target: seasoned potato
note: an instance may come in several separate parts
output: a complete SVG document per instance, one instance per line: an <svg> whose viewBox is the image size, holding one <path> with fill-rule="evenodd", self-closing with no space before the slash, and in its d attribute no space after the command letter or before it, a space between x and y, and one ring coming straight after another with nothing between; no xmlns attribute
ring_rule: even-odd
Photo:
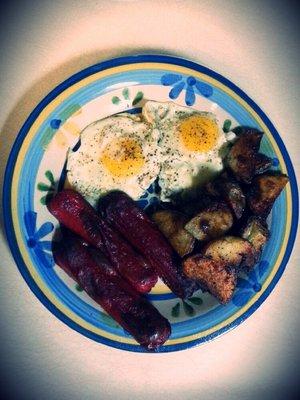
<svg viewBox="0 0 300 400"><path fill-rule="evenodd" d="M251 130L250 128L240 135L230 150L226 159L226 163L238 181L249 184L255 175L261 172L263 172L271 166L271 160L266 156L258 153L260 144L263 134L263 133L255 129Z"/></svg>
<svg viewBox="0 0 300 400"><path fill-rule="evenodd" d="M230 207L234 214L237 219L240 219L244 211L246 203L246 199L242 190L238 182L231 178L229 178L227 174L222 174L222 176L214 181L207 184L206 189L210 194L214 194L216 196L220 196L226 203Z"/></svg>
<svg viewBox="0 0 300 400"><path fill-rule="evenodd" d="M184 227L188 219L186 216L178 212L171 210L162 210L154 213L152 216L153 221L157 224L159 229L164 235L168 240L177 253L182 257L188 254L193 250L195 239Z"/></svg>
<svg viewBox="0 0 300 400"><path fill-rule="evenodd" d="M223 262L218 262L198 254L189 257L183 261L183 271L188 277L196 280L199 282L203 289L207 290L223 304L228 303L232 298L236 285L237 279L236 272L229 267Z"/></svg>
<svg viewBox="0 0 300 400"><path fill-rule="evenodd" d="M263 247L267 241L269 237L269 231L266 222L260 218L252 216L248 220L246 225L241 233L242 238L246 239L251 243L255 250L256 255L256 259L258 259L261 253Z"/></svg>
<svg viewBox="0 0 300 400"><path fill-rule="evenodd" d="M193 195L187 198L183 199L178 196L174 200L173 204L176 210L178 210L191 218L197 213L203 209L209 206L215 199L207 192L205 188L199 188Z"/></svg>
<svg viewBox="0 0 300 400"><path fill-rule="evenodd" d="M230 229L233 223L233 216L230 210L224 203L220 202L215 202L210 206L206 208L199 213L193 218L185 225L185 229L193 235L197 239L201 241L205 241L222 236L226 232Z"/></svg>
<svg viewBox="0 0 300 400"><path fill-rule="evenodd" d="M205 185L205 189L210 196L216 198L221 197L221 193L219 184L220 180L221 179L216 179L216 180L209 182Z"/></svg>
<svg viewBox="0 0 300 400"><path fill-rule="evenodd" d="M234 132L238 137L240 136L248 133L252 134L250 133L256 132L260 133L262 132L257 129L252 127L246 126L238 126L234 128L233 127L232 132Z"/></svg>
<svg viewBox="0 0 300 400"><path fill-rule="evenodd" d="M266 173L256 177L253 181L247 199L250 210L256 215L260 215L266 217L269 213L276 199L280 194L289 180L289 179L285 174Z"/></svg>
<svg viewBox="0 0 300 400"><path fill-rule="evenodd" d="M254 248L248 240L239 237L231 236L226 236L219 239L209 242L205 249L203 253L206 257L210 257L212 259L217 262L224 262L226 265L237 268L247 267L249 269L254 266L256 260Z"/></svg>
<svg viewBox="0 0 300 400"><path fill-rule="evenodd" d="M270 168L272 164L272 160L267 156L265 154L259 153L255 155L255 175L257 175L261 174L265 172Z"/></svg>

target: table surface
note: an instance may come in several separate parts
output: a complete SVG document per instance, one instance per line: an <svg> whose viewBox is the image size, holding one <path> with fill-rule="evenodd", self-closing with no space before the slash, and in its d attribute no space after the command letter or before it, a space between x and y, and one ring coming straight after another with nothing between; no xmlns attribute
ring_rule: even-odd
<svg viewBox="0 0 300 400"><path fill-rule="evenodd" d="M296 169L299 173L299 53L297 21L299 14L292 2L260 1L74 1L25 1L19 2L12 1L2 10L1 87L1 186L6 161L13 142L21 126L30 112L49 91L67 77L87 66L115 56L142 53L163 53L187 58L214 69L234 82L255 100L268 115L282 136ZM143 399L164 399L167 395L173 399L210 399L291 398L295 395L299 370L298 329L300 325L299 256L299 245L295 246L287 268L273 292L258 310L240 326L212 342L189 350L168 354L138 354L121 351L98 344L82 336L65 325L50 313L34 296L19 273L5 241L1 214L0 259L2 374L7 399Z"/></svg>

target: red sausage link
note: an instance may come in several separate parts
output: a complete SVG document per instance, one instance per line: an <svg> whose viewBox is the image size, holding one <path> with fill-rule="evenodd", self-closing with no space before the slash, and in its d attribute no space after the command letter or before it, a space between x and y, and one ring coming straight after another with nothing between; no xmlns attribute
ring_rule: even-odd
<svg viewBox="0 0 300 400"><path fill-rule="evenodd" d="M99 203L100 211L102 211L109 223L123 235L139 252L145 256L156 270L158 274L173 293L182 298L190 297L198 287L197 283L185 276L175 252L155 225L148 217L135 203L129 196L122 192L114 191L105 196Z"/></svg>
<svg viewBox="0 0 300 400"><path fill-rule="evenodd" d="M100 217L89 203L78 193L72 190L63 190L55 195L49 203L48 208L51 213L63 224L68 228L80 236L90 244L100 249L109 259L123 277L137 290L142 293L149 292L157 281L157 274L141 255L136 252L131 246Z"/></svg>
<svg viewBox="0 0 300 400"><path fill-rule="evenodd" d="M58 243L53 246L53 253L55 262L77 282L88 294L92 298L113 318L127 331L134 337L139 344L149 350L155 350L167 340L171 332L171 328L168 320L161 315L155 307L137 292L123 279L118 274L107 262L99 260L99 257L95 257L95 251L83 245L79 240L69 237Z"/></svg>

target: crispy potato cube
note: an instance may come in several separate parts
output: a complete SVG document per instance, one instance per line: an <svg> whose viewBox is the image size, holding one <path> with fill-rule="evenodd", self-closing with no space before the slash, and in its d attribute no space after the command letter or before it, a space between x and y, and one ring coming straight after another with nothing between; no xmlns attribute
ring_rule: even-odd
<svg viewBox="0 0 300 400"><path fill-rule="evenodd" d="M213 296L217 298L220 303L225 304L231 300L236 286L237 279L236 272L229 267L223 262L218 262L198 254L186 258L183 263L183 271L188 277L194 279L199 282L202 287L210 292Z"/></svg>
<svg viewBox="0 0 300 400"><path fill-rule="evenodd" d="M226 265L237 268L247 267L249 269L253 267L256 261L255 252L253 247L249 241L245 239L239 237L233 236L226 236L219 239L209 242L204 251L203 254L217 262L224 262Z"/></svg>
<svg viewBox="0 0 300 400"><path fill-rule="evenodd" d="M246 225L243 229L241 233L242 238L246 239L251 243L255 250L256 256L256 261L259 258L263 247L269 238L269 231L266 222L260 218L252 216L248 220Z"/></svg>
<svg viewBox="0 0 300 400"><path fill-rule="evenodd" d="M253 181L247 199L250 210L256 215L260 215L265 217L269 214L276 199L280 194L289 180L289 179L285 174L266 173L256 177Z"/></svg>
<svg viewBox="0 0 300 400"><path fill-rule="evenodd" d="M272 165L272 161L269 157L264 154L260 153L257 153L255 157L255 175L258 175L263 173L267 171Z"/></svg>
<svg viewBox="0 0 300 400"><path fill-rule="evenodd" d="M245 208L246 203L246 199L242 190L240 186L237 182L231 181L227 180L229 181L224 181L222 185L222 191L223 197L226 202L230 207L234 213L235 217L239 220L241 218Z"/></svg>
<svg viewBox="0 0 300 400"><path fill-rule="evenodd" d="M240 219L244 211L246 203L246 199L242 189L236 180L229 178L227 174L222 174L221 177L212 182L209 182L206 186L206 190L212 195L221 197L223 199L233 212L236 218Z"/></svg>
<svg viewBox="0 0 300 400"><path fill-rule="evenodd" d="M197 239L201 241L205 241L222 236L226 232L232 227L233 221L233 216L229 208L224 203L220 202L215 202L210 206L206 208L199 213L193 218L185 225L185 229L193 235Z"/></svg>
<svg viewBox="0 0 300 400"><path fill-rule="evenodd" d="M153 221L157 224L159 229L168 240L176 252L182 257L188 254L193 250L195 239L184 227L188 219L184 214L171 210L162 210L154 213L152 216Z"/></svg>
<svg viewBox="0 0 300 400"><path fill-rule="evenodd" d="M263 133L255 129L251 130L250 128L240 135L228 153L226 160L227 165L231 170L237 180L249 184L256 174L263 172L271 166L271 159L264 155L258 153Z"/></svg>

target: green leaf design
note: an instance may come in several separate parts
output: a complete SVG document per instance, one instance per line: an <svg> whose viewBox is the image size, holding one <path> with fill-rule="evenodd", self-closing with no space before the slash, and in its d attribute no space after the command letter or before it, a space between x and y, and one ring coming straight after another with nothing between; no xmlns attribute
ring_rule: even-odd
<svg viewBox="0 0 300 400"><path fill-rule="evenodd" d="M78 284L76 284L75 288L78 292L82 292L84 289Z"/></svg>
<svg viewBox="0 0 300 400"><path fill-rule="evenodd" d="M50 182L53 187L55 184L54 177L51 171L49 170L48 169L45 173L46 178L47 178Z"/></svg>
<svg viewBox="0 0 300 400"><path fill-rule="evenodd" d="M196 305L201 305L203 304L203 300L201 298L197 297L192 297L188 299L188 301Z"/></svg>
<svg viewBox="0 0 300 400"><path fill-rule="evenodd" d="M42 205L46 205L47 201L47 195L46 195L42 197L41 196L40 202Z"/></svg>
<svg viewBox="0 0 300 400"><path fill-rule="evenodd" d="M47 194L42 197L41 196L40 202L42 205L46 205L48 201L49 202L53 196L54 193L53 192L51 193L48 192Z"/></svg>
<svg viewBox="0 0 300 400"><path fill-rule="evenodd" d="M224 121L223 127L223 131L226 133L228 133L230 131L231 125L231 120L227 119Z"/></svg>
<svg viewBox="0 0 300 400"><path fill-rule="evenodd" d="M194 308L187 303L188 302L183 301L183 306L184 310L187 315L192 316L196 313L195 312Z"/></svg>
<svg viewBox="0 0 300 400"><path fill-rule="evenodd" d="M124 88L122 92L122 94L125 100L128 100L129 98L129 89L128 88Z"/></svg>
<svg viewBox="0 0 300 400"><path fill-rule="evenodd" d="M41 191L46 191L47 193L50 189L51 191L51 186L50 186L47 184L45 184L41 182L40 181L37 185L37 189Z"/></svg>
<svg viewBox="0 0 300 400"><path fill-rule="evenodd" d="M120 102L121 101L119 97L115 96L113 97L112 98L112 102L114 105L118 105Z"/></svg>
<svg viewBox="0 0 300 400"><path fill-rule="evenodd" d="M176 318L179 316L180 310L180 304L179 302L172 308L171 315Z"/></svg>
<svg viewBox="0 0 300 400"><path fill-rule="evenodd" d="M143 92L139 92L141 91L137 92L137 93L132 103L133 106L137 104L142 100L144 95L143 96Z"/></svg>

